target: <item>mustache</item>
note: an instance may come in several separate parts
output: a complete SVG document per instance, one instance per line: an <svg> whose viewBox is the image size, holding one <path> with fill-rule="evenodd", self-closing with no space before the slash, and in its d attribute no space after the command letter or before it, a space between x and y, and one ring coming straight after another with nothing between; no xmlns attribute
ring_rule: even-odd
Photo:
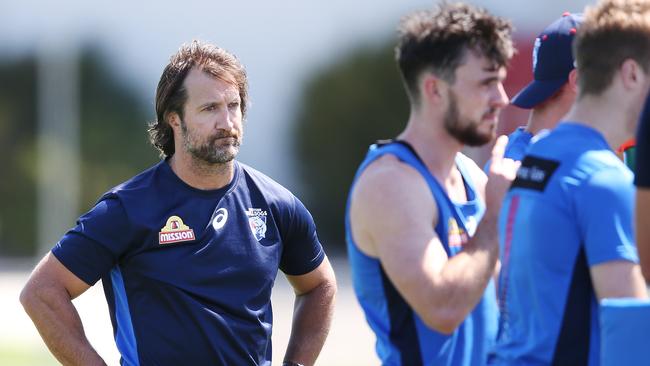
<svg viewBox="0 0 650 366"><path fill-rule="evenodd" d="M214 140L224 138L229 138L231 137L237 140L239 140L239 134L235 131L220 130L210 139Z"/></svg>
<svg viewBox="0 0 650 366"><path fill-rule="evenodd" d="M231 138L234 140L233 143L234 146L240 146L241 144L241 137L239 133L237 131L219 130L217 133L209 138L208 143L212 145L212 144L216 144L218 140L226 138Z"/></svg>

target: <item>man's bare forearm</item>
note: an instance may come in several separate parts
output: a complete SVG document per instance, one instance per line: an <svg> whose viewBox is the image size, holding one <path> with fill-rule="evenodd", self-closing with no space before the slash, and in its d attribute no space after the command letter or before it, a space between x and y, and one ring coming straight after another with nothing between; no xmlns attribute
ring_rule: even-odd
<svg viewBox="0 0 650 366"><path fill-rule="evenodd" d="M497 218L492 215L486 215L481 222L474 237L466 245L463 251L450 258L436 277L437 288L432 295L434 299L431 314L434 319L443 319L438 321L432 320L430 325L445 333L450 333L463 321L481 299L488 283L494 275L498 257L498 240L496 224Z"/></svg>
<svg viewBox="0 0 650 366"><path fill-rule="evenodd" d="M324 282L309 292L301 295L296 296L291 334L287 348L284 360L293 362L304 365L313 365L315 362L323 346L329 331L332 319L334 307L336 288L336 283Z"/></svg>
<svg viewBox="0 0 650 366"><path fill-rule="evenodd" d="M103 360L90 344L85 335L80 318L71 300L69 295L65 289L43 284L38 284L31 281L23 290L20 297L21 302L25 310L32 320L51 353L64 365L105 365Z"/></svg>

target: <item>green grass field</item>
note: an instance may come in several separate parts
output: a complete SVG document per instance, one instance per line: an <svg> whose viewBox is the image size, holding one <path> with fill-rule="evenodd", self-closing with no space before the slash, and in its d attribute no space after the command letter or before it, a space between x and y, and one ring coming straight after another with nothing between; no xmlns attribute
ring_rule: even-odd
<svg viewBox="0 0 650 366"><path fill-rule="evenodd" d="M59 365L55 358L48 353L46 349L36 351L32 348L20 346L9 346L5 344L0 344L0 364L4 366L50 366Z"/></svg>

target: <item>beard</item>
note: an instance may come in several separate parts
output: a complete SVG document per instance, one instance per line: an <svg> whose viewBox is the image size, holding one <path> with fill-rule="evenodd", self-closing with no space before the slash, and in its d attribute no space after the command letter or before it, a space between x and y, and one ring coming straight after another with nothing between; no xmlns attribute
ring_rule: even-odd
<svg viewBox="0 0 650 366"><path fill-rule="evenodd" d="M455 92L449 90L449 104L444 117L444 127L449 134L465 145L473 147L481 146L493 140L495 136L495 130L493 127L489 133L482 133L479 129L480 123L465 117L461 117L458 105L458 101Z"/></svg>
<svg viewBox="0 0 650 366"><path fill-rule="evenodd" d="M241 138L239 134L230 132L223 130L218 130L217 134L209 137L205 142L201 142L200 139L187 129L186 124L181 119L181 126L184 148L194 159L211 165L218 164L224 164L234 160L239 151L241 143ZM230 138L232 142L224 143L224 138Z"/></svg>

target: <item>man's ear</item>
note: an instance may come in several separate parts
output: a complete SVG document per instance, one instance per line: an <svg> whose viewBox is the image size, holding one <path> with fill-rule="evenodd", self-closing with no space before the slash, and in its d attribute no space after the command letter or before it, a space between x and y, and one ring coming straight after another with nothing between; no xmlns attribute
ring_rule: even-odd
<svg viewBox="0 0 650 366"><path fill-rule="evenodd" d="M621 65L619 72L623 85L626 89L633 90L640 87L644 87L646 79L646 75L642 68L635 60L631 59L626 59Z"/></svg>
<svg viewBox="0 0 650 366"><path fill-rule="evenodd" d="M171 111L166 114L165 117L166 122L169 124L172 129L180 128L180 121L181 121L180 117L177 112Z"/></svg>
<svg viewBox="0 0 650 366"><path fill-rule="evenodd" d="M575 93L577 93L577 89L578 89L577 85L578 81L578 72L575 68L569 73L568 77L568 81L569 87Z"/></svg>
<svg viewBox="0 0 650 366"><path fill-rule="evenodd" d="M422 96L422 100L428 100L432 104L438 104L443 102L446 94L444 91L449 87L446 82L435 75L431 73L426 73L422 78L421 84Z"/></svg>

